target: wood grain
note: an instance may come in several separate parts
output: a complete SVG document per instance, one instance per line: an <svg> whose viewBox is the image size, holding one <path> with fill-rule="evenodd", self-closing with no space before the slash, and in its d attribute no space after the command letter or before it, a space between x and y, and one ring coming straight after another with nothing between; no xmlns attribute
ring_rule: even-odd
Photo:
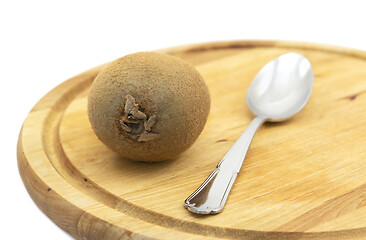
<svg viewBox="0 0 366 240"><path fill-rule="evenodd" d="M103 66L96 67L64 82L41 99L30 112L21 130L18 143L18 163L20 174L29 193L41 210L63 229L78 239L204 239L211 238L254 239L366 239L366 54L360 51L313 44L257 41L238 41L200 44L159 50L180 57L192 63L203 76L209 87L212 103L208 121L201 135L193 146L173 161L150 164L130 161L122 158L108 149L96 138L89 124L86 111L88 90L94 78ZM183 201L199 186L237 139L253 117L245 103L245 95L250 82L261 67L269 61L286 52L297 52L307 57L313 66L315 77L313 92L309 102L302 111L289 120L281 123L266 123L257 133L223 212L214 216L199 216L189 213L183 206Z"/></svg>

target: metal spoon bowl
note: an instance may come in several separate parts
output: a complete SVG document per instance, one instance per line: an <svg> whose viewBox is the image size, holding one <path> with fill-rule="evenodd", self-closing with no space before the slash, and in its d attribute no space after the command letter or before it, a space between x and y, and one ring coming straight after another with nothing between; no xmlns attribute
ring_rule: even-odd
<svg viewBox="0 0 366 240"><path fill-rule="evenodd" d="M305 105L310 97L313 83L313 72L309 61L302 55L295 53L287 53L266 64L258 73L251 84L247 93L247 104L254 114L266 119L268 121L281 121L292 116L301 110Z"/></svg>
<svg viewBox="0 0 366 240"><path fill-rule="evenodd" d="M256 116L247 128L220 162L215 169L198 189L185 200L185 206L189 211L199 214L215 214L221 212L225 205L226 201L237 175L239 172L251 142L258 128L266 121L282 121L292 116L301 110L307 102L310 96L313 84L313 73L310 62L302 55L295 53L288 53L278 57L264 66L258 73L249 87L247 95L247 104L251 110Z"/></svg>

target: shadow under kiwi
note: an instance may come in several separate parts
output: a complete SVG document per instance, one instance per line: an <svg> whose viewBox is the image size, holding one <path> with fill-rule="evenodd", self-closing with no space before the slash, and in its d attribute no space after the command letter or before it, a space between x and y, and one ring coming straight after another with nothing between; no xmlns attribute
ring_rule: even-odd
<svg viewBox="0 0 366 240"><path fill-rule="evenodd" d="M132 175L137 176L141 174L149 174L153 175L163 170L168 168L174 164L179 160L180 156L178 156L175 158L163 161L137 161L126 158L123 157L116 153L113 153L113 163L115 168L122 172L127 172Z"/></svg>

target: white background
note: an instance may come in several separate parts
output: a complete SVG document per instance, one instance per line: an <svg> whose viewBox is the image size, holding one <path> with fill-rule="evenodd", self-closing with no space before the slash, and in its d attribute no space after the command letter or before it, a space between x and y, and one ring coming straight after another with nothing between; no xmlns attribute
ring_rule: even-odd
<svg viewBox="0 0 366 240"><path fill-rule="evenodd" d="M27 193L19 176L16 161L16 146L18 134L23 121L34 104L50 90L65 80L88 69L130 53L193 43L212 41L247 39L294 40L336 45L366 50L366 15L363 1L326 1L316 0L298 1L292 0L258 1L162 1L158 0L148 1L46 1L33 0L29 1L0 1L0 8L0 133L0 148L2 152L0 214L5 223L1 223L1 239L69 239L71 238L50 221L36 206Z"/></svg>

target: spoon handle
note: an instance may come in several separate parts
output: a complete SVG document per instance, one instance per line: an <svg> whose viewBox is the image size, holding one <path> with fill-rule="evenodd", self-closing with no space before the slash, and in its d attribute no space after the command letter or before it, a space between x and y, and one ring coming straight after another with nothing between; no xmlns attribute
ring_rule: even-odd
<svg viewBox="0 0 366 240"><path fill-rule="evenodd" d="M251 122L247 128L219 163L216 168L208 177L197 190L190 195L185 201L185 207L191 212L199 214L216 214L222 211L237 175L240 170L249 147L252 140L257 130L263 123L265 119L256 116Z"/></svg>

